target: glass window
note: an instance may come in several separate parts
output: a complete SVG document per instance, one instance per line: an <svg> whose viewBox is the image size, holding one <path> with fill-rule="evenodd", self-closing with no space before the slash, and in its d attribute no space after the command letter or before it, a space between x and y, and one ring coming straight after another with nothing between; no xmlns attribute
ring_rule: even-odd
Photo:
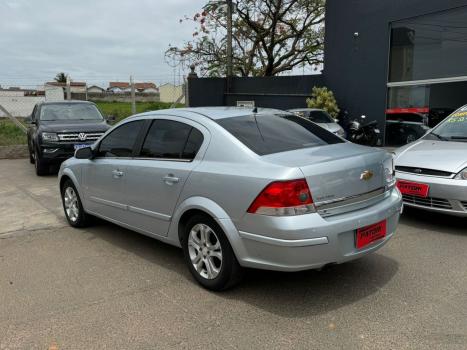
<svg viewBox="0 0 467 350"><path fill-rule="evenodd" d="M218 123L253 151L260 155L264 155L331 144L344 142L338 137L315 124L295 115L248 115L250 116L234 117L217 120Z"/></svg>
<svg viewBox="0 0 467 350"><path fill-rule="evenodd" d="M417 17L392 23L391 36L390 70L389 81L394 82L463 76L467 75L467 29L467 6L455 9Z"/></svg>
<svg viewBox="0 0 467 350"><path fill-rule="evenodd" d="M450 116L442 123L437 127L429 134L427 136L428 138L433 139L447 140L452 141L467 142L467 106L457 111Z"/></svg>
<svg viewBox="0 0 467 350"><path fill-rule="evenodd" d="M203 142L204 138L201 132L194 128L192 128L190 135L188 138L185 148L182 155L182 158L191 160L194 159L200 148Z"/></svg>
<svg viewBox="0 0 467 350"><path fill-rule="evenodd" d="M54 104L46 104L41 107L40 120L46 121L69 120L98 120L100 121L104 119L101 114L95 105L88 103L58 103Z"/></svg>
<svg viewBox="0 0 467 350"><path fill-rule="evenodd" d="M309 112L309 116L308 118L312 121L316 123L335 123L334 119L327 113L324 111L311 111Z"/></svg>
<svg viewBox="0 0 467 350"><path fill-rule="evenodd" d="M203 137L201 133L189 125L179 122L168 120L156 120L152 123L145 140L140 155L141 157L150 158L177 159L187 159L192 160L196 155L203 141Z"/></svg>
<svg viewBox="0 0 467 350"><path fill-rule="evenodd" d="M143 120L138 120L140 121L129 122L120 126L115 129L101 141L99 146L98 157L132 157L134 147L139 133L143 124Z"/></svg>

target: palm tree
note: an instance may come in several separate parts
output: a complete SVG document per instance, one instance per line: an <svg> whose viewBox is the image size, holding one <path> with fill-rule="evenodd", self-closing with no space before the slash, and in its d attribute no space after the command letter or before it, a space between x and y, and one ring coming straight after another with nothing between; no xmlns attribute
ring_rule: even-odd
<svg viewBox="0 0 467 350"><path fill-rule="evenodd" d="M54 79L56 82L61 83L66 83L67 79L67 75L63 72L59 72L61 73L58 73Z"/></svg>

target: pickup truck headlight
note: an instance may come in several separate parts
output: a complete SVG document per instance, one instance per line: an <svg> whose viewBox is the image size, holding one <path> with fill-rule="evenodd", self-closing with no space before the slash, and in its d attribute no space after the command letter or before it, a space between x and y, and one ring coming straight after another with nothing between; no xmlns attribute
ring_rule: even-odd
<svg viewBox="0 0 467 350"><path fill-rule="evenodd" d="M44 132L41 134L42 140L47 141L58 141L58 135L56 133Z"/></svg>
<svg viewBox="0 0 467 350"><path fill-rule="evenodd" d="M467 168L464 169L456 175L455 179L463 180L467 180Z"/></svg>

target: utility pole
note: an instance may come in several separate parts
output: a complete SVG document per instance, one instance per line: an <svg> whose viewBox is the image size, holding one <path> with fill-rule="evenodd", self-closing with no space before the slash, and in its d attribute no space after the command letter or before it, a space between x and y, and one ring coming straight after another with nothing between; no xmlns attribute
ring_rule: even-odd
<svg viewBox="0 0 467 350"><path fill-rule="evenodd" d="M233 8L232 0L226 0L227 4L227 77L231 77L233 74L232 50L232 6Z"/></svg>
<svg viewBox="0 0 467 350"><path fill-rule="evenodd" d="M136 109L135 92L135 87L133 79L133 76L130 76L131 95L131 109L132 115L136 114Z"/></svg>
<svg viewBox="0 0 467 350"><path fill-rule="evenodd" d="M66 98L67 100L71 100L71 80L69 75L67 75L66 78Z"/></svg>

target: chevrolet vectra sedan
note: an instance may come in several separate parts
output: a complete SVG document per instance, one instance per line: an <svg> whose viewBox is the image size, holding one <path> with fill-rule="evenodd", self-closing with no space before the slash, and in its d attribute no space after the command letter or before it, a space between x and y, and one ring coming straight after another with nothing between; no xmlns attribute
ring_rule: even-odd
<svg viewBox="0 0 467 350"><path fill-rule="evenodd" d="M457 216L467 217L467 105L447 117L447 119L429 132L418 141L405 146L396 151L396 176L398 180L397 184L403 195L404 203L408 206L416 207L425 210L434 211Z"/></svg>
<svg viewBox="0 0 467 350"><path fill-rule="evenodd" d="M145 113L127 119L115 126L91 147L78 150L73 158L62 164L59 175L60 187L66 217L71 226L80 227L87 225L91 216L96 216L143 234L182 248L188 268L200 285L212 290L226 289L240 280L243 267L285 271L317 269L329 264L341 263L364 256L382 247L395 233L402 205L400 192L396 189L392 156L384 151L352 144L305 119L290 113L276 110L217 107L177 109Z"/></svg>

